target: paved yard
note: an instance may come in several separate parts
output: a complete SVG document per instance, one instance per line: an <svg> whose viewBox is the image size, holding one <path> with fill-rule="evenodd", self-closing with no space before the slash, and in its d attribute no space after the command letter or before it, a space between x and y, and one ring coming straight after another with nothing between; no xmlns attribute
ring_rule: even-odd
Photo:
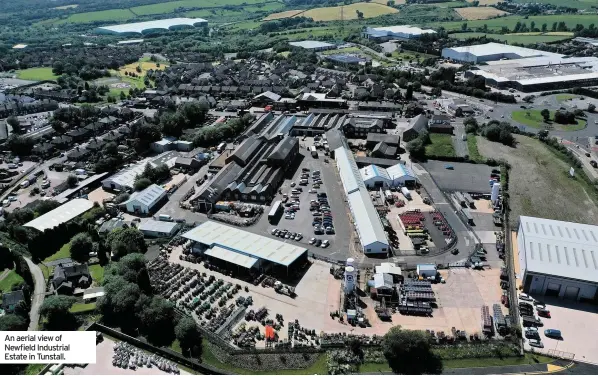
<svg viewBox="0 0 598 376"><path fill-rule="evenodd" d="M440 189L444 191L458 191L471 192L490 193L490 188L488 182L492 168L485 165L453 162L433 161L429 161L421 164L431 175ZM446 169L446 165L450 165L454 168L452 170Z"/></svg>
<svg viewBox="0 0 598 376"><path fill-rule="evenodd" d="M559 356L571 357L573 355L575 360L586 362L598 363L598 343L595 336L598 332L598 321L596 320L598 309L596 306L563 300L556 298L538 296L537 298L545 302L552 318L541 318L545 326L539 328L540 336L544 345L544 349L534 349L534 351L546 352L551 351L564 352ZM561 331L563 338L560 340L549 338L544 335L544 329L557 329ZM525 345L525 349L529 350L530 348L526 340Z"/></svg>

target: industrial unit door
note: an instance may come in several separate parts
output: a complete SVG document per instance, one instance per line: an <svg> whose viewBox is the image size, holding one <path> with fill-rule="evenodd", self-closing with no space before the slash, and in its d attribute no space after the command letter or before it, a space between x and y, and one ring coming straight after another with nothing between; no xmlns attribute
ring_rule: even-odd
<svg viewBox="0 0 598 376"><path fill-rule="evenodd" d="M566 299L573 300L577 300L578 295L580 290L580 288L576 287L566 287L566 289L564 297Z"/></svg>
<svg viewBox="0 0 598 376"><path fill-rule="evenodd" d="M560 292L561 286L560 284L553 283L549 283L547 287L545 295L549 296L553 296L558 297Z"/></svg>

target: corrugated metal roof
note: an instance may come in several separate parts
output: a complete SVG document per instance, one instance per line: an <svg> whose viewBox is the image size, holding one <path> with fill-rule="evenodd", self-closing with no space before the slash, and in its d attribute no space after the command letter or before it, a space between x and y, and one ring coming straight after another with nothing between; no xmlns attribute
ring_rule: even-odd
<svg viewBox="0 0 598 376"><path fill-rule="evenodd" d="M352 152L344 147L336 148L334 153L342 183L346 193L349 194L361 188L365 189L365 186L361 178L361 174L353 157Z"/></svg>
<svg viewBox="0 0 598 376"><path fill-rule="evenodd" d="M163 188L155 184L153 184L148 187L140 192L136 193L127 201L122 204L127 204L135 201L147 206L150 207L154 205L166 195L166 190Z"/></svg>
<svg viewBox="0 0 598 376"><path fill-rule="evenodd" d="M43 232L46 229L50 229L67 222L89 210L93 207L93 202L86 199L78 199L80 198L71 200L51 211L25 224L26 227L31 227Z"/></svg>
<svg viewBox="0 0 598 376"><path fill-rule="evenodd" d="M410 177L414 179L416 179L416 177L414 173L404 165L400 163L398 164L397 164L387 168L386 170L388 174L393 180L397 178L406 177Z"/></svg>
<svg viewBox="0 0 598 376"><path fill-rule="evenodd" d="M170 234L175 228L179 226L179 224L175 222L165 221L157 221L152 219L148 219L140 223L139 230L142 231L149 231L153 232L166 233Z"/></svg>
<svg viewBox="0 0 598 376"><path fill-rule="evenodd" d="M214 246L213 248L207 250L205 253L208 256L214 257L240 266L248 269L253 267L258 260L258 259L253 257L244 255L218 246Z"/></svg>
<svg viewBox="0 0 598 376"><path fill-rule="evenodd" d="M215 246L219 246L230 250L239 253L270 261L278 264L288 266L308 250L302 247L245 231L240 229L228 226L216 222L208 221L182 235L183 237L203 244L211 247Z"/></svg>
<svg viewBox="0 0 598 376"><path fill-rule="evenodd" d="M379 217L378 213L375 209L368 191L364 187L348 195L348 200L353 216L359 237L363 247L365 248L369 245L378 242L384 244L388 247L388 241Z"/></svg>
<svg viewBox="0 0 598 376"><path fill-rule="evenodd" d="M390 274L382 273L377 273L375 274L374 275L374 286L376 289L383 288L389 288L389 289L393 287L393 278Z"/></svg>
<svg viewBox="0 0 598 376"><path fill-rule="evenodd" d="M593 282L598 282L598 226L531 217L521 216L518 236L520 241L519 252L523 252L527 271Z"/></svg>

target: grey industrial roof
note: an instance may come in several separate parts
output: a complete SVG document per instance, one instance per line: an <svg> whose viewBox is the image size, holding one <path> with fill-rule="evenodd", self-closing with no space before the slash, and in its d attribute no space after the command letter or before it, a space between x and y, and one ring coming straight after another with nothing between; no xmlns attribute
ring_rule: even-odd
<svg viewBox="0 0 598 376"><path fill-rule="evenodd" d="M598 226L531 217L521 216L518 237L518 241L520 245L519 253L523 252L525 259L525 267L527 271L568 278L593 282L598 282Z"/></svg>
<svg viewBox="0 0 598 376"><path fill-rule="evenodd" d="M179 224L175 222L165 221L157 221L152 219L148 219L144 221L139 225L139 231L149 231L154 232L165 233L170 234L175 228L179 226Z"/></svg>
<svg viewBox="0 0 598 376"><path fill-rule="evenodd" d="M26 227L31 227L43 232L46 229L51 229L63 223L67 222L89 210L93 207L93 202L85 199L74 199L69 201L53 210L44 214L25 224Z"/></svg>
<svg viewBox="0 0 598 376"><path fill-rule="evenodd" d="M375 209L368 191L364 188L362 188L348 195L348 200L353 216L359 237L363 247L367 249L367 246L378 242L384 244L388 245L388 241L379 217L378 213Z"/></svg>
<svg viewBox="0 0 598 376"><path fill-rule="evenodd" d="M176 26L195 26L196 24L207 23L207 20L199 18L172 18L160 20L114 25L97 28L101 31L113 33L141 33L146 30L159 29L169 29Z"/></svg>
<svg viewBox="0 0 598 376"><path fill-rule="evenodd" d="M258 260L258 259L253 257L241 254L227 249L219 246L215 246L204 253L208 256L214 257L240 266L249 269L253 267Z"/></svg>
<svg viewBox="0 0 598 376"><path fill-rule="evenodd" d="M361 188L366 188L361 178L360 172L350 150L344 147L338 147L334 152L341 180L347 194L354 192Z"/></svg>
<svg viewBox="0 0 598 376"><path fill-rule="evenodd" d="M336 46L333 44L324 42L316 41L305 40L305 41L290 42L289 44L292 46L297 47L308 49L327 48L332 48Z"/></svg>
<svg viewBox="0 0 598 376"><path fill-rule="evenodd" d="M144 205L150 207L157 203L161 199L163 198L166 193L165 189L155 184L153 184L141 191L132 195L130 199L122 204L126 204L135 201L139 202Z"/></svg>
<svg viewBox="0 0 598 376"><path fill-rule="evenodd" d="M211 221L207 221L182 235L183 237L203 244L211 247L217 246L260 259L262 259L283 265L288 266L307 251L307 249L290 243L285 243L278 240L259 235Z"/></svg>

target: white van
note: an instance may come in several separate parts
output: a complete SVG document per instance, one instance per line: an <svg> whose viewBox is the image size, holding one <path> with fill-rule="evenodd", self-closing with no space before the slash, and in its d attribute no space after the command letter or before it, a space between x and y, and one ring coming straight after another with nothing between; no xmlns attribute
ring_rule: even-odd
<svg viewBox="0 0 598 376"><path fill-rule="evenodd" d="M172 222L173 220L171 216L166 214L160 214L158 218L160 222L161 221L165 221Z"/></svg>

